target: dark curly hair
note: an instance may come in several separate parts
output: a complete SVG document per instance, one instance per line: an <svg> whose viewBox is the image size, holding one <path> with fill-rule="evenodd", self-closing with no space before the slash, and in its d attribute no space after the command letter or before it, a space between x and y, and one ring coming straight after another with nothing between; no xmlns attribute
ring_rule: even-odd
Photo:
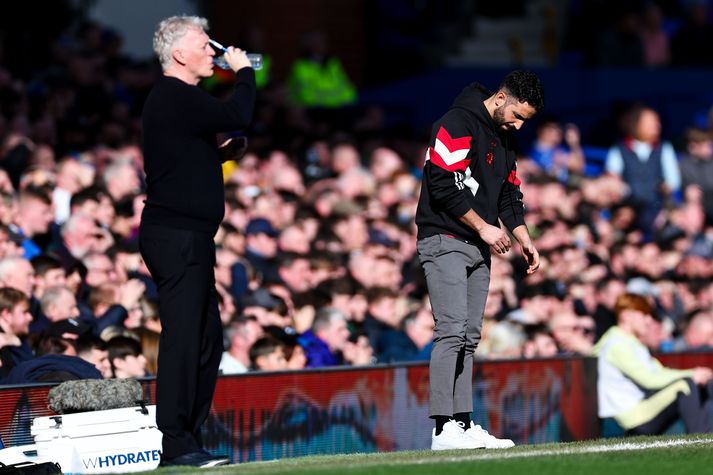
<svg viewBox="0 0 713 475"><path fill-rule="evenodd" d="M503 90L509 95L521 102L526 102L534 108L537 113L544 108L544 90L539 78L535 73L523 70L517 70L508 74L499 88Z"/></svg>

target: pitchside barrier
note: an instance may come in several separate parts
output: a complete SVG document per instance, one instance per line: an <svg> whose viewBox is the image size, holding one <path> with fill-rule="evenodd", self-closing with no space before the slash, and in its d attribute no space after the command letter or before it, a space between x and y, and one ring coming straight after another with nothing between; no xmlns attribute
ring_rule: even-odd
<svg viewBox="0 0 713 475"><path fill-rule="evenodd" d="M204 427L203 437L206 448L215 453L228 454L234 462L268 460L306 455L356 453L425 449L429 447L432 423L428 418L428 364L421 363L274 373L253 373L219 377L210 417ZM589 358L557 358L553 359L479 362L474 366L474 420L495 435L508 437L522 444L592 439L602 436L602 425L597 417L596 382L596 360ZM35 417L53 415L47 406L47 394L52 385L28 385L23 387L0 386L0 435L6 447L32 443L29 426ZM713 353L665 354L660 358L664 364L674 367L713 366ZM145 399L153 405L155 384L153 378L142 381Z"/></svg>

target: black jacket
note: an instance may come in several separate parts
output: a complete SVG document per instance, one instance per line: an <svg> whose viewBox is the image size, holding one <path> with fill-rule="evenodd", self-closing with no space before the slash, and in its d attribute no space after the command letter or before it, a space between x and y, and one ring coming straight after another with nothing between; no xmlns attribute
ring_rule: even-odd
<svg viewBox="0 0 713 475"><path fill-rule="evenodd" d="M452 235L464 240L478 244L483 244L476 232L458 220L471 208L488 224L497 225L499 218L510 231L524 224L524 210L516 170L515 140L506 132L499 130L482 102L493 94L478 84L474 83L464 89L444 116L435 122L425 162L421 194L416 215L419 239L438 234Z"/></svg>
<svg viewBox="0 0 713 475"><path fill-rule="evenodd" d="M250 68L242 68L236 74L236 83L234 93L225 101L214 98L198 87L186 83L174 77L162 76L155 84L144 105L142 120L143 126L144 166L146 174L147 192L146 204L142 216L142 222L180 229L185 229L215 234L225 214L223 178L221 164L222 159L216 139L216 133L242 130L248 126L252 116L255 99L255 84L254 71Z"/></svg>

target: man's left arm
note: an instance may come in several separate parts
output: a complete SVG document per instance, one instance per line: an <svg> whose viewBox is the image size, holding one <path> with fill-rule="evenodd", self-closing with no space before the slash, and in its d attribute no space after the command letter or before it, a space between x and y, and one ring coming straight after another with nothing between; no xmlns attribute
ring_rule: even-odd
<svg viewBox="0 0 713 475"><path fill-rule="evenodd" d="M508 228L519 243L522 251L523 256L528 265L527 274L533 274L539 267L539 254L531 239L526 225L524 219L524 206L522 200L523 195L520 189L521 182L517 176L515 164L510 172L501 192L499 203L499 216L503 223Z"/></svg>

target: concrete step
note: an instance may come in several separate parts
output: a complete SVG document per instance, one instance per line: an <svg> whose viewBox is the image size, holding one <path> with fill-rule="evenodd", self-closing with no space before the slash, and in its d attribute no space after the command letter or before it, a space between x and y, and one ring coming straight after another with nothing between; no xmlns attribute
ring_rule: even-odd
<svg viewBox="0 0 713 475"><path fill-rule="evenodd" d="M473 37L478 38L499 37L516 35L526 37L540 35L543 29L543 25L540 19L536 17L530 18L506 19L494 20L496 19L480 18L473 21Z"/></svg>
<svg viewBox="0 0 713 475"><path fill-rule="evenodd" d="M502 41L485 41L481 42L475 41L471 41L461 44L460 51L464 56L478 56L482 54L504 54L511 51L510 41L504 40ZM518 38L518 48L525 54L536 54L542 51L542 46L540 41L524 41Z"/></svg>
<svg viewBox="0 0 713 475"><path fill-rule="evenodd" d="M498 67L506 67L518 65L535 68L544 67L549 66L549 62L545 56L541 54L535 55L525 55L521 63L517 63L511 58L510 54L506 55L481 56L477 58L462 56L463 55L447 57L444 65L451 67L470 67L475 66Z"/></svg>

